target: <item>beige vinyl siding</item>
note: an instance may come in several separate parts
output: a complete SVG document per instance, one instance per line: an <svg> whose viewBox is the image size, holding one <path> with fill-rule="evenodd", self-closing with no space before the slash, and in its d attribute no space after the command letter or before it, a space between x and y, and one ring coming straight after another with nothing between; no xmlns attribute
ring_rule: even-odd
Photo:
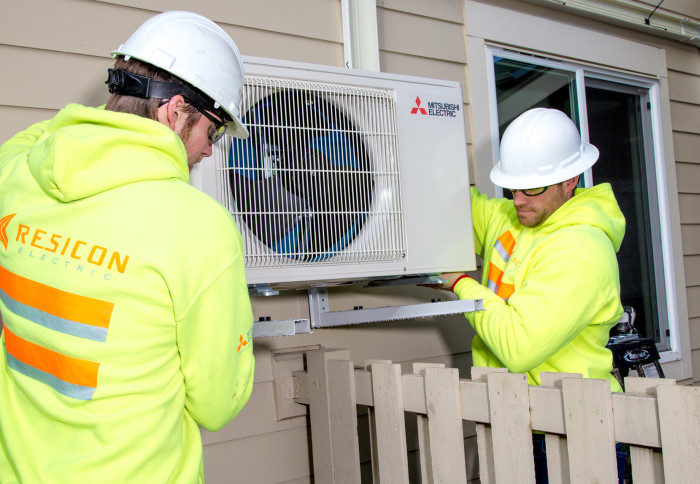
<svg viewBox="0 0 700 484"><path fill-rule="evenodd" d="M338 66L343 66L343 54L340 1L312 0L290 2L285 0L267 0L263 2L230 2L222 0L209 0L195 4L183 1L140 1L108 2L89 0L32 0L25 2L12 2L12 8L4 7L0 19L0 62L5 67L0 94L0 143L31 123L49 118L59 109L71 102L94 106L106 103L107 93L104 83L107 77L106 71L113 63L110 54L144 21L160 11L179 9L191 10L210 17L232 36L243 55L273 58Z"/></svg>
<svg viewBox="0 0 700 484"><path fill-rule="evenodd" d="M107 58L111 50L117 47L133 31L135 27L156 12L126 8L102 2L81 0L30 0L23 2L4 2L0 24L0 43L42 50Z"/></svg>
<svg viewBox="0 0 700 484"><path fill-rule="evenodd" d="M429 19L425 17L380 7L377 12L379 46L380 50L411 55L411 56L422 57L463 64L466 57L464 38L464 30L462 24L440 19Z"/></svg>
<svg viewBox="0 0 700 484"><path fill-rule="evenodd" d="M692 350L693 366L694 380L694 384L697 385L698 379L698 375L700 375L700 284L687 288L688 310L690 326L690 342Z"/></svg>
<svg viewBox="0 0 700 484"><path fill-rule="evenodd" d="M87 55L53 51L42 49L0 45L0 59L4 65L12 65L16 70L15 75L3 77L3 88L0 92L0 104L7 107L43 109L57 110L72 102L96 105L106 102L107 92L104 82L107 77L107 68L114 62L106 57L103 58Z"/></svg>
<svg viewBox="0 0 700 484"><path fill-rule="evenodd" d="M427 2L420 0L384 0L377 2L378 43L381 71L399 74L456 81L461 85L464 105L465 131L468 153L471 183L474 184L476 171L473 148L471 111L469 104L467 61L463 2L458 0L444 0Z"/></svg>
<svg viewBox="0 0 700 484"><path fill-rule="evenodd" d="M463 24L463 2L460 0L442 0L427 2L424 0L377 0L378 10L385 9L398 11L425 17L436 20L443 20Z"/></svg>
<svg viewBox="0 0 700 484"><path fill-rule="evenodd" d="M244 26L248 28L264 31L342 43L340 1L316 0L258 0L254 1L226 0L205 0L198 2L187 0L122 0L116 1L96 0L100 3L112 4L146 11L149 18L154 13L170 10L187 10L196 12L209 18L220 24ZM242 49L240 50L247 55L255 55Z"/></svg>
<svg viewBox="0 0 700 484"><path fill-rule="evenodd" d="M11 7L3 6L0 22L0 63L5 66L0 95L0 143L28 125L26 121L34 122L49 118L59 109L72 101L88 105L99 105L106 102L107 94L104 83L107 76L106 70L113 62L109 57L110 51L118 46L138 24L151 14L99 2L76 0L32 0L25 2L13 2Z"/></svg>
<svg viewBox="0 0 700 484"><path fill-rule="evenodd" d="M688 305L688 320L693 373L692 384L700 384L700 48L669 43L667 50L667 59L669 71L669 88L671 103L674 150L676 161L681 230L686 289ZM700 5L696 2L692 13L690 9L683 11L696 17L700 16Z"/></svg>
<svg viewBox="0 0 700 484"><path fill-rule="evenodd" d="M681 226L682 240L685 255L692 256L696 256L700 255L700 224L687 224Z"/></svg>
<svg viewBox="0 0 700 484"><path fill-rule="evenodd" d="M461 84L465 103L468 98L467 91L466 50L465 35L461 2L454 1L422 2L415 0L408 2L391 0L382 2L377 11L378 37L381 70L385 72L456 81Z"/></svg>
<svg viewBox="0 0 700 484"><path fill-rule="evenodd" d="M678 162L691 163L699 157L698 152L700 149L700 136L694 133L678 132L674 132L673 138L676 151L676 158ZM683 198L685 194L679 193L679 197ZM698 80L695 81L700 83L700 76L698 76ZM695 215L700 217L700 215L696 211ZM691 216L694 214L684 214L687 216Z"/></svg>
<svg viewBox="0 0 700 484"><path fill-rule="evenodd" d="M308 428L304 426L286 431L259 435L232 440L216 445L207 445L204 449L205 471L205 483L210 484L220 484L239 483L250 484L279 483L294 479L308 478L311 473L310 455L312 450L307 444L309 435Z"/></svg>
<svg viewBox="0 0 700 484"><path fill-rule="evenodd" d="M173 10L188 10L197 12L217 22L234 39L242 55L308 62L337 66L343 66L342 24L339 1L315 0L299 0L295 1L281 0L243 1L209 0L196 3L184 0L133 0L131 1L109 2L123 5L142 10L145 14L142 20L133 24L136 26L142 21L160 11Z"/></svg>

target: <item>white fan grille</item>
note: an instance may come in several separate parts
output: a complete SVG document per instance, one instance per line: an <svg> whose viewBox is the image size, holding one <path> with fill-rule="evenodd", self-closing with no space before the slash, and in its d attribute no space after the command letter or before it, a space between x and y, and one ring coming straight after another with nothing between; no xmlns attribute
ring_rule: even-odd
<svg viewBox="0 0 700 484"><path fill-rule="evenodd" d="M217 165L219 198L235 217L243 235L246 268L296 265L341 264L393 262L405 257L406 245L401 194L396 125L396 107L392 90L259 77L246 77L241 115L252 136L247 140L236 140L225 136Z"/></svg>

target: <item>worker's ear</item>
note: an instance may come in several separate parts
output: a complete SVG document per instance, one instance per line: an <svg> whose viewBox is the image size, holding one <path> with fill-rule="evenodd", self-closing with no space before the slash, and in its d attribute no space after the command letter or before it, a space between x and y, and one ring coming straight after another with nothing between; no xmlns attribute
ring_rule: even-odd
<svg viewBox="0 0 700 484"><path fill-rule="evenodd" d="M580 176L581 175L578 175L574 177L565 181L564 185L566 192L571 192L572 194L578 184Z"/></svg>
<svg viewBox="0 0 700 484"><path fill-rule="evenodd" d="M185 114L183 110L186 104L183 97L180 95L175 95L165 104L158 109L158 120L174 131L178 122L179 118Z"/></svg>

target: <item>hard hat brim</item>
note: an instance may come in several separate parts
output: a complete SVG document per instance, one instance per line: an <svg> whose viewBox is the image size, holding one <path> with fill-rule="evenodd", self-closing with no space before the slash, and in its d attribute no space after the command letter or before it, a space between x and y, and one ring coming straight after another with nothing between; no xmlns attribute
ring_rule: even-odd
<svg viewBox="0 0 700 484"><path fill-rule="evenodd" d="M490 172L490 179L496 185L504 188L515 189L530 189L553 185L567 180L581 174L595 164L599 157L599 151L593 144L582 142L582 152L576 161L565 166L556 166L552 169L545 172L541 172L532 174L523 174L515 175L504 171L501 166L500 160Z"/></svg>
<svg viewBox="0 0 700 484"><path fill-rule="evenodd" d="M241 121L235 118L227 124L227 134L236 138L245 139L249 138L249 132L245 126L243 125Z"/></svg>

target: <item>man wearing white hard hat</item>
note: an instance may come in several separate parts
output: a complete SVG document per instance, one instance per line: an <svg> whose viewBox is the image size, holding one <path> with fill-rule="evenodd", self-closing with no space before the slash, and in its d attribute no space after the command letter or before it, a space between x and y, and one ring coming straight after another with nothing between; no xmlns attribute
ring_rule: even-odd
<svg viewBox="0 0 700 484"><path fill-rule="evenodd" d="M607 379L613 392L621 392L621 387L612 372L612 354L606 347L610 330L622 316L617 254L625 232L625 220L609 184L601 184L588 189L576 188L581 174L597 161L599 153L593 145L582 141L576 126L562 111L537 107L520 115L508 126L501 140L500 159L489 175L493 183L510 191L514 199L490 199L472 187L471 198L476 252L484 261L481 283L463 274L451 273L441 275L448 282L440 288L451 289L460 299L483 299L485 310L464 315L477 333L472 342L473 366L500 367L526 374L529 384L540 385L540 372L581 373L584 378ZM537 482L546 482L546 466L543 475L538 473ZM623 452L618 467L625 467Z"/></svg>
<svg viewBox="0 0 700 484"><path fill-rule="evenodd" d="M113 54L117 61L108 76L109 101L102 109L70 104L50 120L29 127L0 147L0 310L4 325L0 363L0 483L187 483L204 482L200 426L215 432L234 418L249 399L253 383L252 314L246 283L240 234L228 210L188 184L190 167L211 154L211 147L226 131L240 138L248 135L238 116L244 68L236 45L220 27L198 14L175 11L154 16L138 28Z"/></svg>

